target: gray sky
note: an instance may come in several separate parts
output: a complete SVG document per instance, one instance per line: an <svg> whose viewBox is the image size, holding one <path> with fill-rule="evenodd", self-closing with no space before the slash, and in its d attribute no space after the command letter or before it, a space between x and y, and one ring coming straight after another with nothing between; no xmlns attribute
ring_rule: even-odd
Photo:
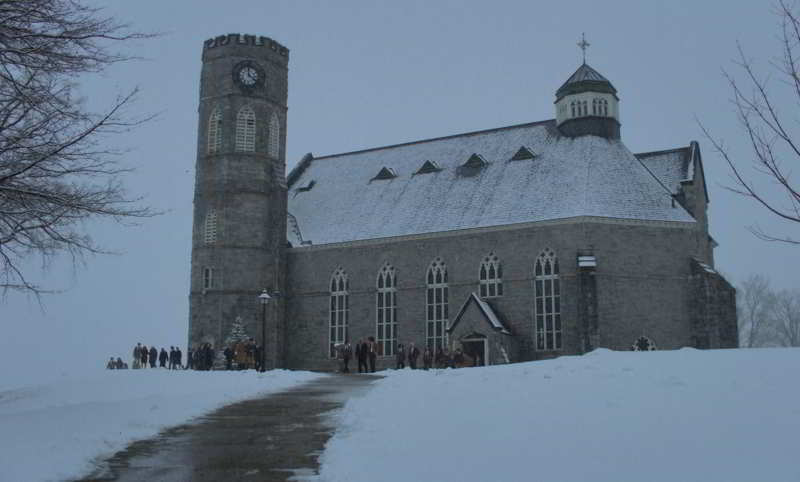
<svg viewBox="0 0 800 482"><path fill-rule="evenodd" d="M187 0L106 2L108 12L144 31L166 32L164 37L127 46L147 60L117 66L101 77L84 79L83 90L91 105L106 106L116 93L139 85L143 93L133 113L161 112L159 120L111 141L132 151L124 159L138 170L126 180L131 192L167 213L130 228L103 222L88 227L97 240L120 255L95 257L73 271L68 261L57 262L40 278L50 286L67 291L44 298L44 311L29 297L10 292L0 305L4 336L0 338L0 387L98 369L110 355L128 358L133 344L185 345L188 313L188 285L200 59L203 39L233 31L270 36L291 49L287 161L290 169L307 151L320 155L553 118L554 92L581 63L577 42L584 31L590 44L586 61L610 80L619 91L623 140L634 153L685 146L692 140L700 140L709 187L711 232L721 245L715 252L717 266L735 285L752 273L765 273L776 287L797 287L800 248L758 241L745 228L756 222L769 232L798 235L798 227L776 222L753 204L721 188L730 181L729 172L704 138L694 119L699 118L744 161L750 156L732 112L729 91L720 69L732 69L738 40L763 69L779 47L771 2L687 1L662 2L577 0L570 2L493 1L354 1L318 2L243 0L232 2Z"/></svg>

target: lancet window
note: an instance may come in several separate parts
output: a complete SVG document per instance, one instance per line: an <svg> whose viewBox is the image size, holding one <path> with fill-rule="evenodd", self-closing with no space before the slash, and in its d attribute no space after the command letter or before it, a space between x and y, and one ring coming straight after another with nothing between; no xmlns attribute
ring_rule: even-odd
<svg viewBox="0 0 800 482"><path fill-rule="evenodd" d="M273 112L270 119L269 126L268 153L272 158L279 158L280 154L280 122L277 114Z"/></svg>
<svg viewBox="0 0 800 482"><path fill-rule="evenodd" d="M427 346L434 350L447 345L447 337L445 331L449 315L449 302L448 304L449 293L447 269L444 261L440 258L436 258L430 265L427 272L427 293L426 300L427 314L426 318L427 337L426 335Z"/></svg>
<svg viewBox="0 0 800 482"><path fill-rule="evenodd" d="M219 108L215 108L212 112L209 118L207 142L208 140L207 152L210 154L216 153L220 151L222 147L222 115Z"/></svg>
<svg viewBox="0 0 800 482"><path fill-rule="evenodd" d="M562 324L560 308L560 284L558 260L555 253L547 247L539 256L535 263L535 318L536 350L560 350L562 346Z"/></svg>
<svg viewBox="0 0 800 482"><path fill-rule="evenodd" d="M397 340L396 299L397 290L396 285L396 277L395 268L387 263L381 268L378 274L376 283L377 287L376 300L376 339L379 346L379 352L385 356L391 356L395 354L395 348Z"/></svg>
<svg viewBox="0 0 800 482"><path fill-rule="evenodd" d="M494 253L491 253L482 260L479 273L480 295L483 298L489 298L503 296L502 271L502 266L498 258Z"/></svg>
<svg viewBox="0 0 800 482"><path fill-rule="evenodd" d="M245 106L238 112L237 117L235 145L238 152L255 152L255 147L256 118L254 112L250 107Z"/></svg>
<svg viewBox="0 0 800 482"><path fill-rule="evenodd" d="M347 338L349 307L349 282L347 274L340 266L333 274L330 281L330 300L329 323L329 356L334 359L337 354L337 346L346 342Z"/></svg>

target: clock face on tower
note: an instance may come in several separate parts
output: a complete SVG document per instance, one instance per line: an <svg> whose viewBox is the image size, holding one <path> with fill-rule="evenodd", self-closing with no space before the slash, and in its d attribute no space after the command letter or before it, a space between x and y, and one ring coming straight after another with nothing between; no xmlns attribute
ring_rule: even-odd
<svg viewBox="0 0 800 482"><path fill-rule="evenodd" d="M250 91L263 86L265 78L264 72L255 62L249 61L243 61L236 65L233 70L233 80L239 87L246 91Z"/></svg>

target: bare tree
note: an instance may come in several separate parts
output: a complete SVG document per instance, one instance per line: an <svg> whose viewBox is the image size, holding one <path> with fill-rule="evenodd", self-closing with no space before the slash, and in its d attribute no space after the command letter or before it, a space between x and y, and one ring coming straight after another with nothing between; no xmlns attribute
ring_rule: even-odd
<svg viewBox="0 0 800 482"><path fill-rule="evenodd" d="M740 343L742 347L750 348L767 345L770 338L771 322L771 316L774 303L774 296L770 289L768 280L760 275L750 275L737 290L737 307L739 326Z"/></svg>
<svg viewBox="0 0 800 482"><path fill-rule="evenodd" d="M752 60L747 57L741 45L737 45L738 57L736 64L743 78L741 82L732 74L725 70L724 75L732 90L734 110L752 150L752 170L746 170L722 141L714 138L701 123L702 130L715 149L727 163L732 172L736 184L728 189L754 200L774 216L793 223L800 223L800 180L791 177L800 169L800 138L796 137L797 118L796 114L797 104L800 100L800 12L794 4L789 5L786 0L780 0L776 6L776 13L780 20L780 55L769 63L772 75L764 75L757 71ZM800 244L800 238L791 235L777 236L767 233L757 226L751 226L750 231L763 240ZM792 99L788 102L781 101L775 93L773 76L777 78L779 87L788 87ZM760 187L759 182L767 181L769 187Z"/></svg>
<svg viewBox="0 0 800 482"><path fill-rule="evenodd" d="M146 119L131 119L124 112L136 95L136 89L120 96L102 112L91 112L77 95L76 80L81 74L101 72L110 65L131 59L112 50L114 44L150 36L129 31L128 26L103 15L100 9L88 7L75 0L2 0L0 4L0 287L40 293L45 289L29 281L23 268L29 258L40 257L45 263L57 254L68 254L75 261L90 253L104 252L85 231L85 220L107 218L117 221L154 215L152 211L127 194L120 177L128 170L120 166L117 156L120 152L107 147L107 136L124 132Z"/></svg>
<svg viewBox="0 0 800 482"><path fill-rule="evenodd" d="M800 292L782 291L775 296L775 302L772 310L773 314L772 318L774 325L774 329L779 343L784 346L793 347L800 347Z"/></svg>

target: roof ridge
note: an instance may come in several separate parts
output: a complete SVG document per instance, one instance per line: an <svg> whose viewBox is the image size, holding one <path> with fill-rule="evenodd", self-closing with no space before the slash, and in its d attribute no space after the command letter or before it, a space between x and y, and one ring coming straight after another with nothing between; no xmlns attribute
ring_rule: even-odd
<svg viewBox="0 0 800 482"><path fill-rule="evenodd" d="M456 134L413 141L352 151L333 154L318 157L314 157L314 161L333 158L343 156L393 148L455 138L481 134L510 129L542 125L555 122L555 119L547 119L545 120L518 124L500 127L467 132Z"/></svg>
<svg viewBox="0 0 800 482"><path fill-rule="evenodd" d="M692 146L684 146L680 147L655 151L651 151L639 153L636 153L633 155L637 157L642 156L651 156L664 154L676 152L685 150L689 150Z"/></svg>

